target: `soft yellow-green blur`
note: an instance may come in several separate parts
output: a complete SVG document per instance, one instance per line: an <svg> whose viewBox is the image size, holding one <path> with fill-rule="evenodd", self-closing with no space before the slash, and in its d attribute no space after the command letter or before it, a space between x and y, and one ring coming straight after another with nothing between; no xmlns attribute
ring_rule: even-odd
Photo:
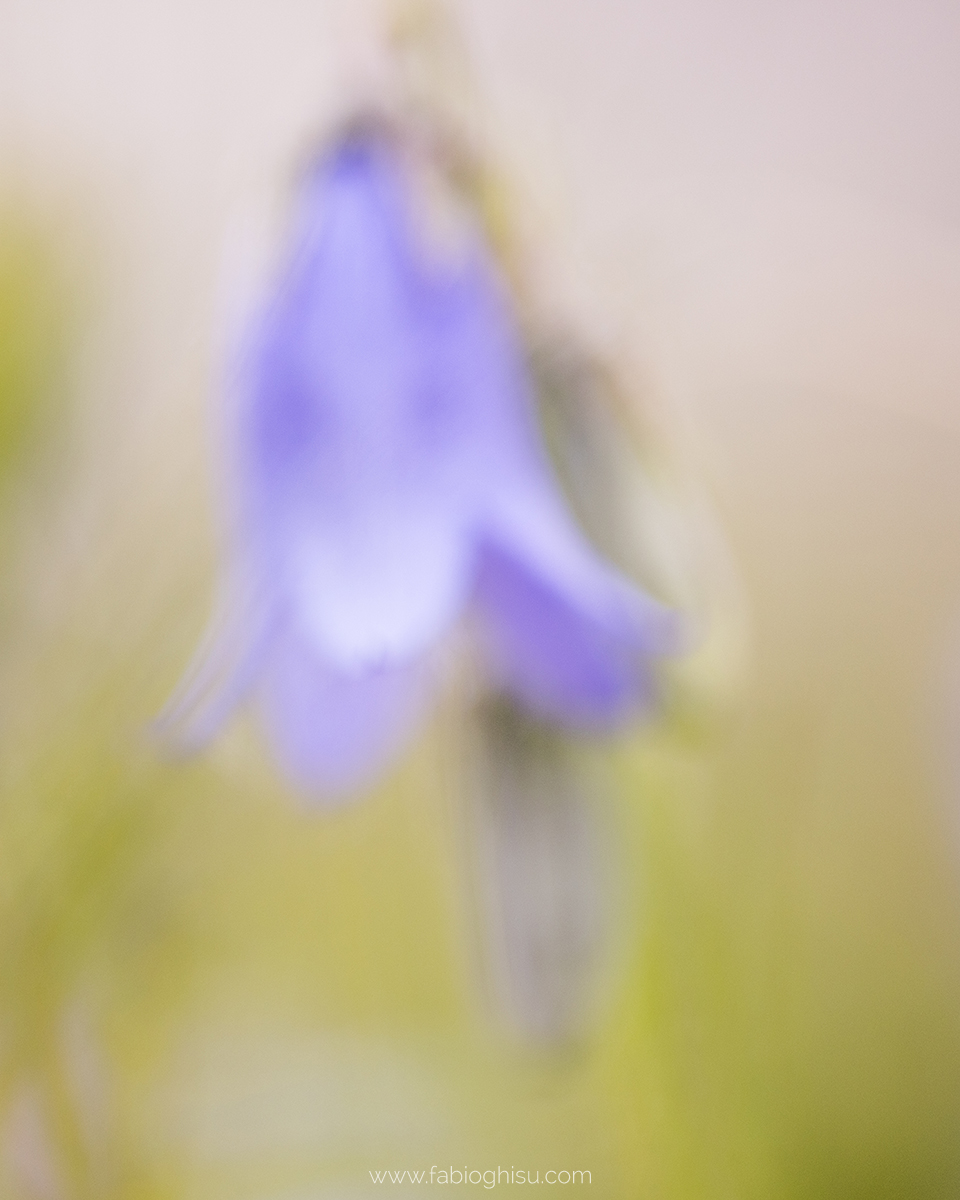
<svg viewBox="0 0 960 1200"><path fill-rule="evenodd" d="M21 1200L314 1200L418 1192L424 1187L371 1183L370 1169L589 1169L593 1181L567 1190L615 1200L939 1199L960 1187L960 721L960 428L955 330L959 211L928 109L949 86L941 62L955 25L883 6L871 27L881 48L861 74L884 115L876 125L811 46L868 55L852 13L792 17L759 29L745 7L722 30L639 16L627 5L457 4L518 184L548 212L544 292L638 372L651 419L680 413L669 438L699 496L726 545L705 576L732 598L702 660L677 673L665 721L593 756L611 791L607 825L622 864L614 953L595 1029L564 1049L525 1046L484 1000L457 783L456 713L444 707L402 766L365 802L328 816L285 793L251 723L241 720L200 759L166 763L148 731L202 628L214 583L218 516L203 413L216 377L218 248L242 192L273 189L316 118L335 109L338 45L364 44L348 4L233 10L152 7L143 20L91 0L51 32L16 4L9 19L29 65L7 78L2 167L17 184L0 217L0 1196ZM882 84L884 63L902 44L907 79L933 80L916 101L930 159ZM838 109L806 114L808 67ZM796 78L769 80L764 64L797 62ZM103 73L70 57L78 39ZM68 64L77 96L55 90Z"/></svg>

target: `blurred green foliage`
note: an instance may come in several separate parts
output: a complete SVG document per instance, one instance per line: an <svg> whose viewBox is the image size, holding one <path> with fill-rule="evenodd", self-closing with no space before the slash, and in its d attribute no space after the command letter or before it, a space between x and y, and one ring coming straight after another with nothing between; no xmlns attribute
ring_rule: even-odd
<svg viewBox="0 0 960 1200"><path fill-rule="evenodd" d="M26 201L0 201L0 480L39 434L64 365L69 323L70 305L61 237L51 223L37 216Z"/></svg>

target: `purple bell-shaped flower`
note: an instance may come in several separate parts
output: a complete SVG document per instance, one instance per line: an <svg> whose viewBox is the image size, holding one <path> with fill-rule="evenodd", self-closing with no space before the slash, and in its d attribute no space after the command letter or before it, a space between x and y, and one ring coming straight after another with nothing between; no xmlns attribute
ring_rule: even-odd
<svg viewBox="0 0 960 1200"><path fill-rule="evenodd" d="M503 281L479 227L439 250L429 238L416 200L407 149L397 136L370 124L347 132L316 162L303 183L286 260L278 284L247 333L231 406L231 477L235 523L222 617L164 718L186 743L204 743L245 696L257 697L281 766L297 784L324 794L343 794L369 781L407 740L430 697L434 650L467 614L487 681L534 717L571 729L613 729L651 701L650 658L677 649L677 619L596 554L569 513L541 441L528 366Z"/></svg>

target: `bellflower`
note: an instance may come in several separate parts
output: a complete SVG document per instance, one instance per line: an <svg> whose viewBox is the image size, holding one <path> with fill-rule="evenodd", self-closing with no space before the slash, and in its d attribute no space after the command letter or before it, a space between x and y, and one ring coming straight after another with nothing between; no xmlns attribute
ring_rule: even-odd
<svg viewBox="0 0 960 1200"><path fill-rule="evenodd" d="M501 276L479 229L469 225L451 245L432 239L417 201L410 153L396 134L360 126L342 136L315 162L302 183L286 260L278 284L248 331L231 406L230 470L236 521L221 619L165 718L187 741L204 742L248 694L258 699L279 763L296 783L325 793L342 793L365 783L404 745L430 696L432 654L458 622L470 628L488 682L533 716L573 729L610 729L650 702L650 658L674 648L676 619L598 556L568 513L539 434L531 378Z"/></svg>

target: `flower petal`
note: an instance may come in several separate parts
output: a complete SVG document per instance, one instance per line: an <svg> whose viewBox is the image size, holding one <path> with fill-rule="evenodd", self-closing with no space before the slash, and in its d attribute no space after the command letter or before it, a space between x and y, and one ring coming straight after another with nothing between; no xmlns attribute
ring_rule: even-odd
<svg viewBox="0 0 960 1200"><path fill-rule="evenodd" d="M545 465L540 469L532 467L523 481L498 488L491 497L481 527L481 539L501 549L567 598L570 604L646 655L675 654L681 647L682 627L678 614L656 601L604 560L579 531Z"/></svg>
<svg viewBox="0 0 960 1200"><path fill-rule="evenodd" d="M677 615L658 604L600 559L577 530L545 474L538 483L533 472L525 485L498 493L483 530L477 598L486 653L499 684L540 717L584 727L612 725L643 709L653 699L649 657L679 650L680 632Z"/></svg>
<svg viewBox="0 0 960 1200"><path fill-rule="evenodd" d="M177 753L190 754L204 747L217 733L254 686L275 641L278 627L277 610L259 590L236 586L225 591L225 598L209 625L193 658L176 690L153 725L154 732L164 744Z"/></svg>
<svg viewBox="0 0 960 1200"><path fill-rule="evenodd" d="M322 795L325 801L341 801L370 782L397 755L420 717L429 694L428 672L423 662L351 676L333 670L317 656L310 642L288 629L276 646L263 680L262 701L265 723L276 754L287 776L304 791Z"/></svg>
<svg viewBox="0 0 960 1200"><path fill-rule="evenodd" d="M514 557L490 546L483 555L478 588L484 650L496 683L536 716L575 726L591 727L617 723L649 700L649 680L644 661L600 623L570 603L569 598L532 573Z"/></svg>
<svg viewBox="0 0 960 1200"><path fill-rule="evenodd" d="M483 407L466 386L480 368L485 347L472 336L478 296L490 282L474 262L458 258L443 269L418 253L397 157L374 140L343 145L321 171L305 204L298 245L287 279L252 348L241 444L251 539L270 549L272 574L295 606L303 632L313 640L317 653L344 671L414 657L441 635L463 605L470 585L471 550L467 532L479 472L470 466Z"/></svg>
<svg viewBox="0 0 960 1200"><path fill-rule="evenodd" d="M470 545L460 523L454 523L438 497L436 510L372 506L336 523L318 512L288 526L285 582L301 631L312 643L317 654L345 673L404 662L419 655L443 634L464 605L470 584Z"/></svg>

